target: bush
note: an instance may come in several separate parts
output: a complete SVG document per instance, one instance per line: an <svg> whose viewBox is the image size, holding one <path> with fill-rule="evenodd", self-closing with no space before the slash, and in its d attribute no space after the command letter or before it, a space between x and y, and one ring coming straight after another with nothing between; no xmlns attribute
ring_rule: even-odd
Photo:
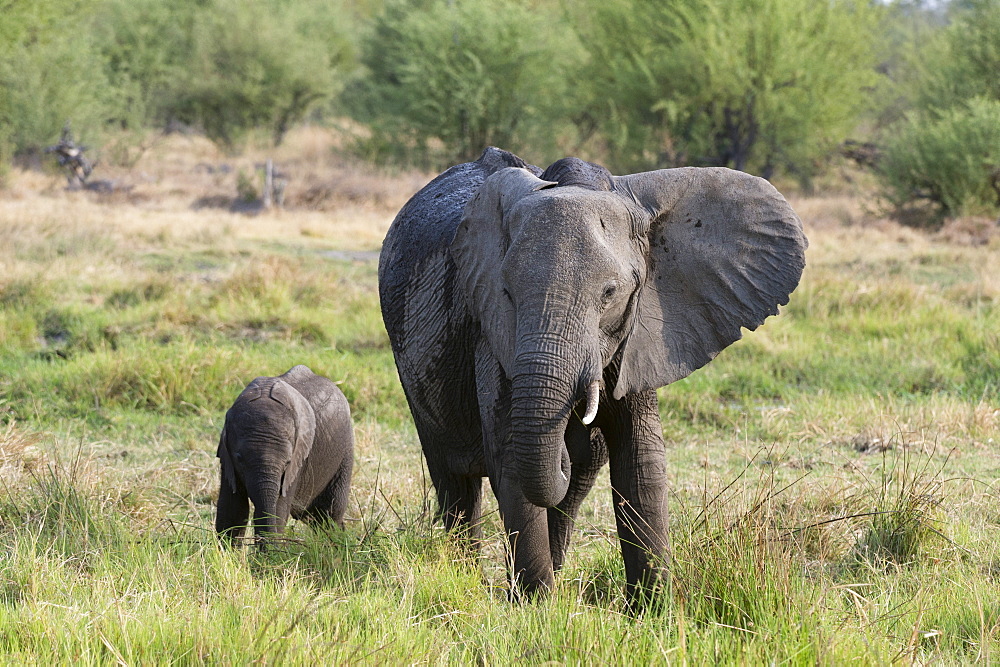
<svg viewBox="0 0 1000 667"><path fill-rule="evenodd" d="M887 199L898 208L921 201L932 203L940 215L949 216L995 211L1000 204L1000 134L1000 101L974 97L970 102L942 112L936 116L928 114L912 114L903 123L889 143L879 172Z"/></svg>
<svg viewBox="0 0 1000 667"><path fill-rule="evenodd" d="M566 72L577 57L578 46L567 25L544 7L513 0L485 3L468 0L399 0L389 3L362 44L362 62L368 71L348 92L346 102L354 118L372 125L373 135L369 148L379 157L399 146L408 157L447 163L477 157L484 147L491 144L516 151L531 145L534 155L553 150L555 135L571 126L554 127L555 119L565 118Z"/></svg>
<svg viewBox="0 0 1000 667"><path fill-rule="evenodd" d="M177 89L172 114L177 119L200 127L210 139L231 149L250 131L256 128L266 129L276 145L292 125L302 120L311 108L335 92L339 68L350 60L350 53L344 41L335 34L317 34L315 23L332 18L335 8L321 2L265 2L245 3L234 0L217 0L210 10L203 12L196 23L191 61L181 85Z"/></svg>
<svg viewBox="0 0 1000 667"><path fill-rule="evenodd" d="M204 4L198 0L181 0L165 3L155 0L105 0L99 7L92 22L94 34L106 61L107 74L116 92L113 121L126 128L135 130L165 125L170 119L175 93L181 81L186 79L186 71L193 54L193 33Z"/></svg>
<svg viewBox="0 0 1000 667"><path fill-rule="evenodd" d="M76 29L74 14L54 16L47 23L39 17L32 17L32 21L24 21L24 33L0 34L0 55L0 133L0 157L7 153L20 154L38 152L45 146L56 142L65 123L71 121L76 136L88 142L102 129L113 105L113 95L104 72L104 61L89 31ZM13 17L4 16L3 22L19 20L16 11Z"/></svg>
<svg viewBox="0 0 1000 667"><path fill-rule="evenodd" d="M877 10L858 0L819 2L811 0L684 0L668 3L650 3L637 0L591 0L588 16L578 18L591 58L581 87L590 89L589 115L607 138L612 160L617 167L630 169L694 165L725 166L764 174L765 178L779 168L807 178L814 161L848 135L865 106L866 90L877 78L873 69Z"/></svg>

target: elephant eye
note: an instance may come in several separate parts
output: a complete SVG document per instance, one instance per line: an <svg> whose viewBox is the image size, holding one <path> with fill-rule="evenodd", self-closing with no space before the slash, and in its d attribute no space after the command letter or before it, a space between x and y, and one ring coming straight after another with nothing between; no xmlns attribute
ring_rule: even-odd
<svg viewBox="0 0 1000 667"><path fill-rule="evenodd" d="M602 297L602 302L607 303L613 299L617 292L617 284L611 283L606 286L603 292Z"/></svg>

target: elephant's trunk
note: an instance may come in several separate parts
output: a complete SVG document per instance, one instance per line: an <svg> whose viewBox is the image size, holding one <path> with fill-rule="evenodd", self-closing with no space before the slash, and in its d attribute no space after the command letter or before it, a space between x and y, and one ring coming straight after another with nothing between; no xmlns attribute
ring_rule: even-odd
<svg viewBox="0 0 1000 667"><path fill-rule="evenodd" d="M585 372L579 345L569 345L563 338L544 334L520 340L512 381L511 418L511 438L516 458L521 489L528 501L540 507L553 507L563 499L568 489L571 472L570 458L565 441L566 428L575 404L587 395L588 412L596 412L596 396L592 396L593 371Z"/></svg>
<svg viewBox="0 0 1000 667"><path fill-rule="evenodd" d="M269 534L283 532L285 521L278 513L278 500L280 493L280 473L276 475L260 474L266 479L258 479L247 485L249 495L254 505L254 517L253 522L255 534L259 537Z"/></svg>

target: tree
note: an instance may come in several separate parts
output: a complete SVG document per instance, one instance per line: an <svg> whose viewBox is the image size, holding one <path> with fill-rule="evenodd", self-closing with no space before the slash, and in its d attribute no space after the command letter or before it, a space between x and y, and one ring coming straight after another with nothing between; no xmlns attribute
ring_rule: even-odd
<svg viewBox="0 0 1000 667"><path fill-rule="evenodd" d="M950 8L948 14L951 23L915 46L893 76L903 108L909 109L886 133L886 156L878 171L886 198L898 208L920 201L931 202L937 216L950 216L997 210L1000 203L1000 84L1000 0L964 0Z"/></svg>
<svg viewBox="0 0 1000 667"><path fill-rule="evenodd" d="M354 61L354 48L348 33L353 22L371 9L361 2L344 11L345 1L313 0L177 0L167 3L153 0L0 0L0 162L10 153L29 153L55 141L66 121L91 145L104 128L139 130L163 127L175 119L203 129L212 140L232 149L248 131L264 127L277 144L288 129L325 100L332 99Z"/></svg>
<svg viewBox="0 0 1000 667"><path fill-rule="evenodd" d="M280 143L286 131L320 101L329 97L337 90L338 75L351 56L345 42L338 42L333 34L318 34L313 25L333 16L337 7L316 0L289 2L274 0L246 3L235 0L217 0L199 16L194 29L192 52L183 77L174 90L175 100L169 112L177 119L199 126L211 140L232 149L246 133L255 128L267 128L275 144Z"/></svg>
<svg viewBox="0 0 1000 667"><path fill-rule="evenodd" d="M0 83L0 160L8 153L20 154L36 152L58 139L62 127L69 120L83 137L93 136L103 126L112 104L113 95L104 72L104 62L88 28L92 7L77 0L53 0L49 2L31 2L27 0L0 0Z"/></svg>
<svg viewBox="0 0 1000 667"><path fill-rule="evenodd" d="M107 75L115 93L114 115L108 121L123 128L134 130L165 126L171 117L176 95L182 81L186 82L194 51L194 31L206 12L205 3L200 0L177 0L167 3L156 0L105 0L100 6L92 22L93 33L106 62Z"/></svg>
<svg viewBox="0 0 1000 667"><path fill-rule="evenodd" d="M915 101L916 108L926 110L945 109L957 103L961 103L978 96L1000 101L1000 0L967 0L954 9L951 15L953 20L942 35L942 53L930 52L924 63L920 94Z"/></svg>
<svg viewBox="0 0 1000 667"><path fill-rule="evenodd" d="M614 161L627 167L676 166L682 164L723 165L770 175L779 167L807 178L813 161L851 132L865 101L865 91L876 82L874 45L878 11L862 0L682 0L661 4L646 0L621 0L601 5L594 20L584 24L584 41L592 56L587 80L593 81L592 116L609 119L604 125Z"/></svg>
<svg viewBox="0 0 1000 667"><path fill-rule="evenodd" d="M515 150L531 145L537 155L551 149L553 137L570 124L559 125L566 99L566 71L580 52L567 25L544 6L513 0L486 3L469 0L400 0L389 2L362 43L361 61L366 70L345 95L352 116L372 126L375 142L382 146L398 145L413 158L445 162L473 158L489 144Z"/></svg>

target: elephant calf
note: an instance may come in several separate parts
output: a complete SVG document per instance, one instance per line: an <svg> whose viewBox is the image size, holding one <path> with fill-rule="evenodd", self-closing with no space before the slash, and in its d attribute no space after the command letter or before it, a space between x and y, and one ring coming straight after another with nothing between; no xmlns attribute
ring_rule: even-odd
<svg viewBox="0 0 1000 667"><path fill-rule="evenodd" d="M249 512L248 499L254 503L253 526L258 537L282 532L290 514L297 519L332 520L342 528L353 467L353 432L348 402L339 388L329 379L316 375L305 365L298 365L279 377L257 377L243 390L227 413L217 452L221 470L216 529L221 537L232 544L244 535Z"/></svg>

